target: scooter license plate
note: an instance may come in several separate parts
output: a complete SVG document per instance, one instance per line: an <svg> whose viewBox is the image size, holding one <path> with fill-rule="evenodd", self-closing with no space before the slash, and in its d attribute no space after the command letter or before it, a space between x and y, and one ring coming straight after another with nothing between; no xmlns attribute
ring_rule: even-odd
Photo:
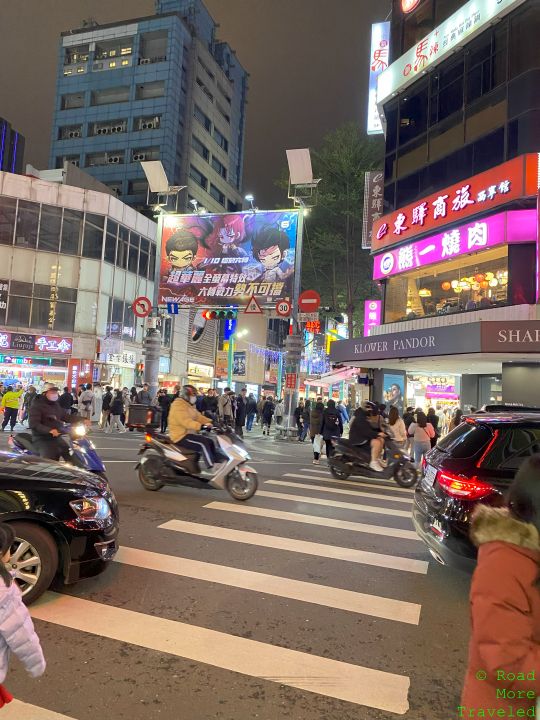
<svg viewBox="0 0 540 720"><path fill-rule="evenodd" d="M424 476L424 481L427 486L432 487L435 481L437 473L437 469L431 465L427 465Z"/></svg>

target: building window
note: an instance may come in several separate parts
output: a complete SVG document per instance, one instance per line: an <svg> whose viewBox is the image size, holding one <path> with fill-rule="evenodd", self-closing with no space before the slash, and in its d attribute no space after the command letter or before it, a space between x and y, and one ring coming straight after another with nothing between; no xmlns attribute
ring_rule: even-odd
<svg viewBox="0 0 540 720"><path fill-rule="evenodd" d="M195 151L208 162L210 154L208 148L196 137L192 135L192 146Z"/></svg>
<svg viewBox="0 0 540 720"><path fill-rule="evenodd" d="M23 327L25 328L30 326L31 297L21 297L16 295L13 290L13 280L10 285L10 294L8 306L7 323L10 326Z"/></svg>
<svg viewBox="0 0 540 720"><path fill-rule="evenodd" d="M227 210L230 212L236 212L242 210L241 205L230 200L228 200L227 203Z"/></svg>
<svg viewBox="0 0 540 720"><path fill-rule="evenodd" d="M228 152L229 145L228 141L222 133L218 129L214 127L213 137L217 144L226 152Z"/></svg>
<svg viewBox="0 0 540 720"><path fill-rule="evenodd" d="M92 136L111 135L127 132L127 119L117 119L115 120L110 120L95 122L90 126L90 133Z"/></svg>
<svg viewBox="0 0 540 720"><path fill-rule="evenodd" d="M65 49L64 60L64 65L69 65L83 62L87 62L89 58L89 45L85 43L84 45L69 47Z"/></svg>
<svg viewBox="0 0 540 720"><path fill-rule="evenodd" d="M139 266L139 275L145 278L148 276L149 258L150 242L141 236L140 243Z"/></svg>
<svg viewBox="0 0 540 720"><path fill-rule="evenodd" d="M86 155L86 166L89 167L109 165L116 165L124 163L124 150L118 150L116 151L112 150L105 152L93 153Z"/></svg>
<svg viewBox="0 0 540 720"><path fill-rule="evenodd" d="M80 255L80 242L82 230L83 218L82 212L72 210L64 209L64 214L62 228L61 253L71 255Z"/></svg>
<svg viewBox="0 0 540 720"><path fill-rule="evenodd" d="M225 196L217 187L212 184L210 186L210 195L222 205L225 206Z"/></svg>
<svg viewBox="0 0 540 720"><path fill-rule="evenodd" d="M158 116L142 116L134 119L133 130L136 131L143 131L150 130L159 129L161 120L161 116L157 115Z"/></svg>
<svg viewBox="0 0 540 720"><path fill-rule="evenodd" d="M120 224L119 229L116 262L117 267L123 269L127 269L129 246L129 230Z"/></svg>
<svg viewBox="0 0 540 720"><path fill-rule="evenodd" d="M92 91L91 96L91 106L97 106L107 104L111 104L129 101L129 94L130 90L129 86L120 86L122 87L107 88Z"/></svg>
<svg viewBox="0 0 540 720"><path fill-rule="evenodd" d="M148 276L150 280L154 281L155 276L156 264L156 248L155 244L151 243L150 248L150 257L149 274Z"/></svg>
<svg viewBox="0 0 540 720"><path fill-rule="evenodd" d="M443 120L456 112L462 110L464 99L464 59L462 54L455 62L450 65L445 64L434 72L432 79L431 116L431 125L435 124Z"/></svg>
<svg viewBox="0 0 540 720"><path fill-rule="evenodd" d="M132 150L132 162L139 162L153 160L160 160L160 149L156 146L157 147L143 148L136 148Z"/></svg>
<svg viewBox="0 0 540 720"><path fill-rule="evenodd" d="M12 245L16 218L16 199L5 197L0 197L0 244L5 245Z"/></svg>
<svg viewBox="0 0 540 720"><path fill-rule="evenodd" d="M130 235L129 249L128 260L128 265L127 269L133 273L137 273L138 271L139 248L140 242L140 236L132 232Z"/></svg>
<svg viewBox="0 0 540 720"><path fill-rule="evenodd" d="M194 116L198 121L205 129L207 132L211 133L212 125L211 121L205 113L200 109L198 105L194 105Z"/></svg>
<svg viewBox="0 0 540 720"><path fill-rule="evenodd" d="M86 213L84 225L82 256L94 259L101 259L102 255L103 247L104 221L104 216L88 213Z"/></svg>
<svg viewBox="0 0 540 720"><path fill-rule="evenodd" d="M426 80L419 85L413 92L404 94L400 101L399 122L399 143L402 145L410 140L419 136L427 130L428 104L428 81Z"/></svg>
<svg viewBox="0 0 540 720"><path fill-rule="evenodd" d="M230 123L230 117L226 110L218 103L217 104L217 110L226 121L229 125Z"/></svg>
<svg viewBox="0 0 540 720"><path fill-rule="evenodd" d="M227 170L225 166L214 156L212 158L212 163L211 163L213 168L219 175L225 179L227 178Z"/></svg>
<svg viewBox="0 0 540 720"><path fill-rule="evenodd" d="M161 81L150 82L136 86L136 100L145 100L163 97L165 93L165 83L162 79Z"/></svg>
<svg viewBox="0 0 540 720"><path fill-rule="evenodd" d="M231 98L227 90L218 82L217 85L218 89L221 93L229 105L231 104Z"/></svg>
<svg viewBox="0 0 540 720"><path fill-rule="evenodd" d="M148 186L147 181L143 179L137 179L129 181L128 186L128 195L147 195Z"/></svg>
<svg viewBox="0 0 540 720"><path fill-rule="evenodd" d="M15 245L19 247L30 248L35 248L37 243L39 212L40 207L38 203L31 202L23 200L19 200L15 238Z"/></svg>
<svg viewBox="0 0 540 720"><path fill-rule="evenodd" d="M71 163L76 167L80 167L80 155L65 155L63 156L58 156L56 159L56 168L59 169L63 168L65 163Z"/></svg>
<svg viewBox="0 0 540 720"><path fill-rule="evenodd" d="M204 83L198 76L196 80L197 85L201 88L202 91L213 104L214 99L212 94L205 84Z"/></svg>
<svg viewBox="0 0 540 720"><path fill-rule="evenodd" d="M41 251L53 252L55 253L59 252L60 246L61 227L62 219L62 208L54 206L42 205L41 210L41 215L38 246Z"/></svg>
<svg viewBox="0 0 540 720"><path fill-rule="evenodd" d="M118 229L118 224L107 218L107 228L105 238L104 260L114 265L116 261L116 252Z"/></svg>
<svg viewBox="0 0 540 720"><path fill-rule="evenodd" d="M72 93L61 95L61 109L66 110L80 108L84 107L84 93L80 92Z"/></svg>
<svg viewBox="0 0 540 720"><path fill-rule="evenodd" d="M207 66L202 60L199 56L198 58L198 62L199 64L203 69L211 80L213 81L215 80L215 76Z"/></svg>
<svg viewBox="0 0 540 720"><path fill-rule="evenodd" d="M82 137L83 131L83 127L81 123L77 125L73 125L63 126L59 128L58 133L58 140L74 139Z"/></svg>
<svg viewBox="0 0 540 720"><path fill-rule="evenodd" d="M208 187L208 180L198 169L191 165L190 168L190 177L201 187L206 191Z"/></svg>
<svg viewBox="0 0 540 720"><path fill-rule="evenodd" d="M103 59L112 58L120 56L130 55L133 50L133 46L134 38L125 38L121 40L117 38L109 41L103 41L96 43L94 58L99 59Z"/></svg>

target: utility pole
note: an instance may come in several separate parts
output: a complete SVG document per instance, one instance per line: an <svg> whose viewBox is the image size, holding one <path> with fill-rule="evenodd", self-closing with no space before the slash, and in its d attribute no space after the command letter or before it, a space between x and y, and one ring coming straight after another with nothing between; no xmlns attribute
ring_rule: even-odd
<svg viewBox="0 0 540 720"><path fill-rule="evenodd" d="M149 391L153 398L157 395L159 384L158 380L159 370L159 362L161 350L161 333L157 325L158 321L158 317L151 317L147 319L146 334L143 342L144 362L144 380L149 386Z"/></svg>

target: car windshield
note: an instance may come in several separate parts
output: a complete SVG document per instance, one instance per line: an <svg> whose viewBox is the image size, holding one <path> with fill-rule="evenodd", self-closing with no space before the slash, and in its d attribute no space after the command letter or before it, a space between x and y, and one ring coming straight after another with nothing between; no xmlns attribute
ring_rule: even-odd
<svg viewBox="0 0 540 720"><path fill-rule="evenodd" d="M437 448L451 455L456 458L466 458L474 455L483 448L492 437L492 431L485 425L468 422L463 422L453 430L437 444Z"/></svg>

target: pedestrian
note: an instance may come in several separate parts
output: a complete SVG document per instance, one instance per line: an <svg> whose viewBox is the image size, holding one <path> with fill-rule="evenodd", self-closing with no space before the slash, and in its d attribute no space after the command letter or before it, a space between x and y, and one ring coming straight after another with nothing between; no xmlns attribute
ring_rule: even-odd
<svg viewBox="0 0 540 720"><path fill-rule="evenodd" d="M75 403L74 396L72 391L70 391L68 387L64 387L62 393L59 398L59 403L62 408L67 411L71 412L72 407ZM25 401L26 403L26 396Z"/></svg>
<svg viewBox="0 0 540 720"><path fill-rule="evenodd" d="M133 385L130 391L130 403L133 404L139 403L137 398L138 392L136 387L134 386Z"/></svg>
<svg viewBox="0 0 540 720"><path fill-rule="evenodd" d="M102 407L100 420L99 424L100 428L105 429L109 421L110 409L113 399L112 386L106 386L106 391L103 395L102 400Z"/></svg>
<svg viewBox="0 0 540 720"><path fill-rule="evenodd" d="M246 410L247 414L246 425L246 430L251 433L252 429L254 420L257 414L257 402L253 394L254 393L249 393Z"/></svg>
<svg viewBox="0 0 540 720"><path fill-rule="evenodd" d="M344 425L349 422L349 414L345 405L343 401L341 399L337 404L337 408L340 413L343 425Z"/></svg>
<svg viewBox="0 0 540 720"><path fill-rule="evenodd" d="M408 435L413 437L413 447L414 459L417 465L419 465L423 457L431 448L431 440L435 435L435 431L432 425L428 421L427 417L423 411L416 412L416 421L410 424L408 431Z"/></svg>
<svg viewBox="0 0 540 720"><path fill-rule="evenodd" d="M332 439L341 436L343 433L343 425L340 413L338 412L334 399L329 399L326 408L323 413L322 434L326 447L326 452L327 458L330 458L333 453Z"/></svg>
<svg viewBox="0 0 540 720"><path fill-rule="evenodd" d="M409 455L412 453L412 449L413 439L408 434L408 430L411 423L415 421L414 409L412 406L408 406L403 416L403 420L407 431L407 440L405 446L405 450Z"/></svg>
<svg viewBox="0 0 540 720"><path fill-rule="evenodd" d="M114 396L110 404L109 413L109 422L105 427L105 432L112 433L115 427L120 433L125 433L126 429L121 420L121 416L124 412L125 409L123 400L122 391L117 388L114 392Z"/></svg>
<svg viewBox="0 0 540 720"><path fill-rule="evenodd" d="M449 424L449 432L450 432L460 425L462 421L463 411L459 408L457 408Z"/></svg>
<svg viewBox="0 0 540 720"><path fill-rule="evenodd" d="M21 591L7 568L11 557L11 548L15 542L15 533L10 524L0 522L0 683L4 682L7 675L11 653L15 654L22 663L29 675L33 678L41 677L47 668L40 642L28 610L23 602ZM10 695L4 700L9 702Z"/></svg>
<svg viewBox="0 0 540 720"><path fill-rule="evenodd" d="M261 398L257 404L257 424L262 425L262 412L264 405L266 401L266 397L262 394Z"/></svg>
<svg viewBox="0 0 540 720"><path fill-rule="evenodd" d="M404 420L399 415L399 411L396 406L392 406L390 409L388 418L387 431L389 435L394 441L399 448L405 448L407 441L407 431Z"/></svg>
<svg viewBox="0 0 540 720"><path fill-rule="evenodd" d="M33 401L37 396L37 392L35 386L29 385L26 392L23 397L23 408L21 421L24 422L28 420L29 413L29 409Z"/></svg>
<svg viewBox="0 0 540 720"><path fill-rule="evenodd" d="M9 422L11 431L12 433L17 422L20 400L23 393L22 387L17 382L17 385L8 388L2 397L1 405L4 410L4 418L2 424L2 431L4 431Z"/></svg>
<svg viewBox="0 0 540 720"><path fill-rule="evenodd" d="M540 454L525 458L507 492L507 506L501 508L478 503L472 517L470 534L474 544L478 546L478 560L471 583L470 598L471 631L467 671L459 710L461 718L470 709L489 708L492 716L517 717L536 717L535 706L540 690L540 602L539 576L540 554Z"/></svg>
<svg viewBox="0 0 540 720"><path fill-rule="evenodd" d="M167 430L169 411L170 413L171 400L165 388L161 388L158 392L155 400L156 404L160 407L161 411L161 432L165 434Z"/></svg>
<svg viewBox="0 0 540 720"><path fill-rule="evenodd" d="M82 392L79 397L79 414L90 422L95 410L95 398L94 393L92 390L92 385L89 383Z"/></svg>
<svg viewBox="0 0 540 720"><path fill-rule="evenodd" d="M226 387L221 395L218 399L218 418L227 425L233 426L234 415L233 410L232 399L231 397L233 393L230 387Z"/></svg>
<svg viewBox="0 0 540 720"><path fill-rule="evenodd" d="M149 386L146 382L142 388L137 394L137 402L142 405L149 406L152 404L152 396L149 391Z"/></svg>
<svg viewBox="0 0 540 720"><path fill-rule="evenodd" d="M128 414L130 402L130 391L125 385L122 390L122 396L124 408L124 412L121 416L121 423L125 426Z"/></svg>
<svg viewBox="0 0 540 720"><path fill-rule="evenodd" d="M243 429L246 423L247 411L247 388L243 388L237 398L235 417L235 431L238 436L243 437Z"/></svg>
<svg viewBox="0 0 540 720"><path fill-rule="evenodd" d="M309 426L310 436L313 447L313 464L318 465L320 464L320 457L323 441L322 433L323 415L325 409L321 398L317 398L317 400L310 412L310 422Z"/></svg>
<svg viewBox="0 0 540 720"><path fill-rule="evenodd" d="M435 432L434 436L430 441L432 449L435 446L440 435L439 430L439 418L435 411L433 407L428 408L427 419L431 424Z"/></svg>
<svg viewBox="0 0 540 720"><path fill-rule="evenodd" d="M283 399L279 399L276 403L275 408L275 416L274 414L276 426L282 426L285 410L285 408Z"/></svg>
<svg viewBox="0 0 540 720"><path fill-rule="evenodd" d="M307 435L309 431L310 421L311 405L311 401L307 398L304 404L304 408L302 414L302 426L301 441L304 442Z"/></svg>
<svg viewBox="0 0 540 720"><path fill-rule="evenodd" d="M298 441L301 442L301 438L303 429L302 417L304 409L304 404L303 399L300 399L298 405L294 411L294 417L295 423L297 427L297 431Z"/></svg>
<svg viewBox="0 0 540 720"><path fill-rule="evenodd" d="M263 430L263 435L270 435L270 430L273 416L275 411L275 407L272 396L270 394L266 399L266 400L262 409L262 413L261 417Z"/></svg>
<svg viewBox="0 0 540 720"><path fill-rule="evenodd" d="M81 394L86 390L86 386L85 384L81 384L78 386L78 390L77 397L80 398Z"/></svg>
<svg viewBox="0 0 540 720"><path fill-rule="evenodd" d="M210 388L207 393L203 399L202 404L202 413L211 419L215 420L217 416L218 406L218 399L215 388Z"/></svg>

